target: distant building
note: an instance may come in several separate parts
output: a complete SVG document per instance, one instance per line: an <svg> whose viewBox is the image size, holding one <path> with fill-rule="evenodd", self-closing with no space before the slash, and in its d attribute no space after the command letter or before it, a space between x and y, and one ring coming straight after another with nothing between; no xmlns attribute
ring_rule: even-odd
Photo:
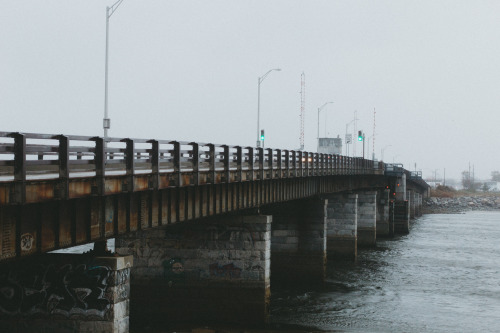
<svg viewBox="0 0 500 333"><path fill-rule="evenodd" d="M331 154L342 154L342 140L339 136L336 138L319 138L318 147L318 153Z"/></svg>

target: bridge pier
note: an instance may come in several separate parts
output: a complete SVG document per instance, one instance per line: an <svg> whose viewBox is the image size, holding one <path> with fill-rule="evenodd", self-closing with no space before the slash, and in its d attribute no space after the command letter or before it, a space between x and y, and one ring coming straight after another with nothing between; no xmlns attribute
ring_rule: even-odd
<svg viewBox="0 0 500 333"><path fill-rule="evenodd" d="M390 189L385 189L383 190L379 190L377 194L376 217L376 238L384 237L388 237L393 235L393 226L390 224L393 223L393 219L389 216L391 211L389 206L393 204L390 199Z"/></svg>
<svg viewBox="0 0 500 333"><path fill-rule="evenodd" d="M376 238L377 202L377 191L363 191L361 192L357 192L358 196L357 207L357 243L358 247L372 247L376 246Z"/></svg>
<svg viewBox="0 0 500 333"><path fill-rule="evenodd" d="M409 200L403 201L394 201L394 234L408 234L409 232L410 213L409 210Z"/></svg>
<svg viewBox="0 0 500 333"><path fill-rule="evenodd" d="M131 273L131 323L137 325L141 323L150 324L161 319L162 323L169 322L225 322L261 325L267 323L269 316L270 288L271 228L272 217L263 215L247 216L226 216L202 219L168 226L155 230L137 232L129 236L116 238L116 252L132 254L136 263Z"/></svg>
<svg viewBox="0 0 500 333"><path fill-rule="evenodd" d="M358 194L346 193L340 194L331 194L324 196L328 200L327 211L327 255L329 259L337 258L341 259L356 260L357 256L357 208Z"/></svg>
<svg viewBox="0 0 500 333"><path fill-rule="evenodd" d="M311 199L297 200L292 202L266 207L261 210L266 214L272 214L273 218L271 242L271 264L272 280L281 283L300 283L306 281L310 283L319 283L324 282L326 274L326 263L327 259L326 252L326 214L327 200L316 198Z"/></svg>
<svg viewBox="0 0 500 333"><path fill-rule="evenodd" d="M409 209L410 219L414 219L416 216L416 192L413 190L409 190L407 194L407 197L409 201Z"/></svg>
<svg viewBox="0 0 500 333"><path fill-rule="evenodd" d="M133 262L132 256L112 257L94 257L88 254L45 254L37 257L33 257L3 265L0 274L0 332L129 332L129 314L130 272Z"/></svg>

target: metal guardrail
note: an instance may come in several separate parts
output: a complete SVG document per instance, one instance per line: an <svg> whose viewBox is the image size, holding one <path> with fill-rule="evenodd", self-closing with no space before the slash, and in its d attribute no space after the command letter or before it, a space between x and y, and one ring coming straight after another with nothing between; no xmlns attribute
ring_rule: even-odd
<svg viewBox="0 0 500 333"><path fill-rule="evenodd" d="M43 179L85 177L145 173L154 173L211 172L224 170L253 171L254 175L251 179L259 179L326 175L336 174L343 175L371 173L375 166L373 161L361 158L288 150L259 148L189 142L122 138L111 138L105 143L103 138L97 137L75 136L23 133L12 133L0 132L0 181L24 181L32 179ZM272 172L266 176L264 170Z"/></svg>
<svg viewBox="0 0 500 333"><path fill-rule="evenodd" d="M106 143L102 137L44 134L0 132L0 183L16 183L14 192L23 193L21 189L28 182L50 180L59 182L63 199L70 179L85 178L93 178L100 179L97 194L104 194L104 180L116 176L133 178L138 175L150 175L153 183L149 188L159 188L248 181L316 176L378 174L394 175L406 172L401 164L386 164L362 158L291 150L271 149L179 141L120 138L108 138ZM24 202L21 196L15 202ZM162 181L158 180L161 174Z"/></svg>

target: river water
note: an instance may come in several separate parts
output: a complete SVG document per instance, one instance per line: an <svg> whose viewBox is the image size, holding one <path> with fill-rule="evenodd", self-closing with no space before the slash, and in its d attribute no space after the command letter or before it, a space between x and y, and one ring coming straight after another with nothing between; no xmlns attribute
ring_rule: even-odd
<svg viewBox="0 0 500 333"><path fill-rule="evenodd" d="M359 251L357 263L342 263L328 262L327 281L324 286L302 286L289 289L272 286L271 318L274 325L287 324L296 324L323 330L355 332L500 332L500 212L470 212L463 214L434 214L421 217L414 221L409 235L389 240L378 240L377 248Z"/></svg>

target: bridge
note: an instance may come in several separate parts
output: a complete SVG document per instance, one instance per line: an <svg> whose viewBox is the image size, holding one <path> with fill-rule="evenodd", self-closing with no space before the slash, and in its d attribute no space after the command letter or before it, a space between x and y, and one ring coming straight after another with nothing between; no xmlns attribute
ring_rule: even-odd
<svg viewBox="0 0 500 333"><path fill-rule="evenodd" d="M419 173L406 170L400 164L389 164L361 158L296 151L177 141L81 136L0 132L0 263L3 273L0 284L5 292L0 293L0 327L21 330L28 317L36 327L69 327L75 331L96 330L128 331L129 311L143 317L153 312L176 320L213 319L241 322L265 323L269 315L269 299L271 270L274 281L303 280L322 282L328 259L355 260L358 246L375 246L377 237L389 237L397 233L409 233L410 218L420 215L421 203L429 188ZM48 252L92 242L96 244L92 253L81 256L54 254ZM108 238L115 238L117 255L110 255L103 246Z"/></svg>

